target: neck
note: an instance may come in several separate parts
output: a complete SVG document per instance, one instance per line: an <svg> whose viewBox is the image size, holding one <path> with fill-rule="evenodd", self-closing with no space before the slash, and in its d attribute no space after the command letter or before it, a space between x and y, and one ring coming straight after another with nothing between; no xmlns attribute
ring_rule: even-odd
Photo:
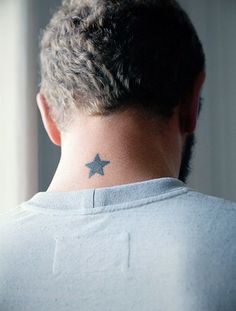
<svg viewBox="0 0 236 311"><path fill-rule="evenodd" d="M74 124L69 131L64 133L62 137L62 147L61 158L57 170L47 191L76 191L82 189L106 187L142 181L164 177L178 177L181 158L181 143L176 134L176 122L172 122L165 126L165 129L161 130L159 122L147 120L134 113L130 112L103 117L82 117L76 118L76 125Z"/></svg>

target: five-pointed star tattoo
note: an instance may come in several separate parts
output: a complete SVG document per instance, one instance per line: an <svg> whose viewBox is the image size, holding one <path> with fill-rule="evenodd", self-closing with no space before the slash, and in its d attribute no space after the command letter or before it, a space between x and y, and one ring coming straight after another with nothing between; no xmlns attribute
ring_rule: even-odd
<svg viewBox="0 0 236 311"><path fill-rule="evenodd" d="M104 175L103 167L109 164L111 162L109 161L105 161L101 160L99 154L97 154L93 162L92 162L85 164L90 170L89 177L89 178L95 174L97 173L101 175Z"/></svg>

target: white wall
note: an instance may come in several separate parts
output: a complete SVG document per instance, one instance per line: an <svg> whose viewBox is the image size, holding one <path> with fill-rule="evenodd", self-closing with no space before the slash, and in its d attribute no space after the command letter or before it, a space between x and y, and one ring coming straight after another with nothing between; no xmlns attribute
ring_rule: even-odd
<svg viewBox="0 0 236 311"><path fill-rule="evenodd" d="M31 196L38 188L37 174L38 169L37 164L37 117L34 97L35 89L35 68L32 57L33 53L31 39L33 31L33 26L29 27L29 9L28 2L24 0L0 0L0 36L1 40L0 57L0 66L1 70L0 79L0 163L0 212L13 207Z"/></svg>

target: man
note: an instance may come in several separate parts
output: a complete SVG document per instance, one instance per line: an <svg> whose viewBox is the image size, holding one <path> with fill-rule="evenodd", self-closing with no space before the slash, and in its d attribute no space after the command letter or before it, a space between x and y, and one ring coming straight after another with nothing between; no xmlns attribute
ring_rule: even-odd
<svg viewBox="0 0 236 311"><path fill-rule="evenodd" d="M236 249L236 204L195 192L185 185L198 114L200 109L200 95L205 77L205 61L202 46L194 28L186 14L174 0L93 0L66 0L55 14L43 35L41 47L42 84L37 100L46 131L54 144L61 146L61 159L54 177L47 191L36 194L33 198L11 212L1 227L0 252L1 281L0 288L0 311L74 310L87 311L96 310L111 311L122 310L149 311L186 310L197 311L236 310L236 273L235 269Z"/></svg>

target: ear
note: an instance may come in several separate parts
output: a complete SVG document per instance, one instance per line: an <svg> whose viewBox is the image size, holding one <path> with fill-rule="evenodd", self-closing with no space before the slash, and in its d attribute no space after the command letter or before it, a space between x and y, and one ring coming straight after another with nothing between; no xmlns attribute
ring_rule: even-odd
<svg viewBox="0 0 236 311"><path fill-rule="evenodd" d="M203 70L198 76L195 82L192 92L187 96L185 101L180 105L180 119L181 131L184 133L192 134L195 130L196 128L199 111L200 93L205 80L205 73Z"/></svg>
<svg viewBox="0 0 236 311"><path fill-rule="evenodd" d="M46 131L51 141L56 145L60 146L61 144L61 137L60 132L57 127L55 122L52 118L50 114L48 103L43 94L39 93L36 98L38 107L41 115L42 121L44 125Z"/></svg>

